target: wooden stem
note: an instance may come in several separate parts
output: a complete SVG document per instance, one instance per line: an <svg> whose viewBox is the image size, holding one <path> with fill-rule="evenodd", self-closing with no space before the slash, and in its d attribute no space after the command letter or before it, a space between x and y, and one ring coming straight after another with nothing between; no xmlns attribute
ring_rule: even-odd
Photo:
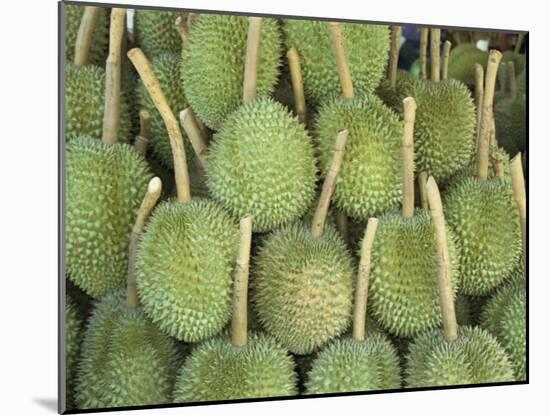
<svg viewBox="0 0 550 415"><path fill-rule="evenodd" d="M134 147L136 151L144 157L146 156L147 148L150 136L150 116L149 112L145 109L141 109L139 112L140 128L140 133L135 137Z"/></svg>
<svg viewBox="0 0 550 415"><path fill-rule="evenodd" d="M257 75L258 71L261 36L261 28L262 18L258 17L249 17L249 24L244 72L243 101L244 104L254 100L256 96Z"/></svg>
<svg viewBox="0 0 550 415"><path fill-rule="evenodd" d="M331 198L335 188L337 178L344 156L345 148L349 133L346 129L337 134L334 148L334 152L330 167L323 184L322 190L316 211L315 212L312 224L312 235L316 238L322 236Z"/></svg>
<svg viewBox="0 0 550 415"><path fill-rule="evenodd" d="M247 300L249 272L249 265L252 231L252 215L245 215L240 222L240 231L241 235L239 251L239 256L237 260L233 293L233 307L232 330L232 344L237 347L242 347L247 345Z"/></svg>
<svg viewBox="0 0 550 415"><path fill-rule="evenodd" d="M199 13L188 13L187 18L187 28L188 32L191 31L192 26L194 21L199 17Z"/></svg>
<svg viewBox="0 0 550 415"><path fill-rule="evenodd" d="M366 338L366 327L365 329L370 270L371 262L371 254L378 223L378 218L369 218L362 243L361 248L361 252L355 297L353 324L353 330L352 335L354 340L363 342Z"/></svg>
<svg viewBox="0 0 550 415"><path fill-rule="evenodd" d="M190 107L180 112L179 116L181 125L190 141L199 162L200 169L204 170L206 164L207 148L207 144L196 118Z"/></svg>
<svg viewBox="0 0 550 415"><path fill-rule="evenodd" d="M477 152L477 175L480 180L486 180L488 175L489 149L491 135L493 111L493 105L495 85L497 73L502 55L498 50L490 50L486 72L481 119L480 131L479 136Z"/></svg>
<svg viewBox="0 0 550 415"><path fill-rule="evenodd" d="M518 54L519 54L524 40L525 34L521 33L523 34L519 34L516 42L514 52Z"/></svg>
<svg viewBox="0 0 550 415"><path fill-rule="evenodd" d="M438 187L433 177L431 175L426 183L426 187L430 209L435 230L437 248L438 264L438 285L441 309L442 313L444 336L447 341L452 341L456 340L458 336L456 316L453 295L451 268L450 260L448 250L445 222L440 194Z"/></svg>
<svg viewBox="0 0 550 415"><path fill-rule="evenodd" d="M484 67L480 64L474 64L475 86L475 100L477 116L476 133L476 149L479 144L479 138L481 122L481 118L483 102L484 89L483 85L484 79Z"/></svg>
<svg viewBox="0 0 550 415"><path fill-rule="evenodd" d="M187 22L184 15L182 14L176 18L174 25L175 28L181 37L182 43L186 42L188 37L188 33Z"/></svg>
<svg viewBox="0 0 550 415"><path fill-rule="evenodd" d="M496 134L496 128L495 119L493 114L491 122L490 137L490 157L493 169L495 176L500 177L504 177L504 163L501 154L497 151L498 149Z"/></svg>
<svg viewBox="0 0 550 415"><path fill-rule="evenodd" d="M507 71L509 83L510 91L510 95L513 100L517 100L517 83L516 76L515 65L513 61L509 61L507 64L508 66Z"/></svg>
<svg viewBox="0 0 550 415"><path fill-rule="evenodd" d="M421 28L420 31L420 79L425 80L427 79L427 73L426 69L427 69L426 61L427 53L428 38L429 28Z"/></svg>
<svg viewBox="0 0 550 415"><path fill-rule="evenodd" d="M430 29L430 53L431 75L431 82L440 82L440 39L441 29Z"/></svg>
<svg viewBox="0 0 550 415"><path fill-rule="evenodd" d="M448 79L448 64L451 47L452 46L450 41L448 40L444 42L443 53L443 57L442 76L442 80L445 80L444 81Z"/></svg>
<svg viewBox="0 0 550 415"><path fill-rule="evenodd" d="M428 175L427 172L420 172L418 176L418 180L419 192L421 208L425 210L428 210L429 206L428 205L427 193L426 188L426 184L428 179Z"/></svg>
<svg viewBox="0 0 550 415"><path fill-rule="evenodd" d="M137 247L146 222L159 198L162 190L162 183L159 177L155 177L150 180L146 194L142 202L137 214L136 220L130 235L129 254L127 280L127 304L129 308L135 308L139 306L139 300L137 292L137 287L135 273Z"/></svg>
<svg viewBox="0 0 550 415"><path fill-rule="evenodd" d="M336 22L330 22L329 24L331 35L332 45L336 58L337 68L342 90L342 96L346 99L350 100L354 98L354 94L352 80L344 45L344 37L340 22Z"/></svg>
<svg viewBox="0 0 550 415"><path fill-rule="evenodd" d="M79 66L88 64L89 59L89 55L93 34L94 29L100 12L100 8L95 6L86 6L83 13L76 39L74 57L74 64Z"/></svg>
<svg viewBox="0 0 550 415"><path fill-rule="evenodd" d="M416 103L413 97L408 97L403 100L404 112L404 117L403 140L402 146L403 168L403 180L402 195L403 199L402 204L402 215L406 218L411 218L414 214L414 138L413 140L416 107Z"/></svg>
<svg viewBox="0 0 550 415"><path fill-rule="evenodd" d="M139 47L128 51L128 56L135 67L156 108L159 112L165 123L169 136L173 155L176 187L177 191L177 198L179 202L186 203L191 201L189 176L182 134L179 128L178 122L171 110L161 89L159 82L155 75L149 62Z"/></svg>
<svg viewBox="0 0 550 415"><path fill-rule="evenodd" d="M396 84L397 72L399 52L399 48L401 33L402 29L401 26L391 26L391 39L390 58L388 66L388 78L391 88L395 91Z"/></svg>
<svg viewBox="0 0 550 415"><path fill-rule="evenodd" d="M305 124L306 122L306 106L300 60L297 50L292 46L287 53L294 97L295 107L295 111L300 121Z"/></svg>
<svg viewBox="0 0 550 415"><path fill-rule="evenodd" d="M511 173L513 194L518 208L520 220L522 240L524 265L525 267L526 253L526 231L526 194L522 163L522 154L518 153L510 162L510 169Z"/></svg>
<svg viewBox="0 0 550 415"><path fill-rule="evenodd" d="M120 100L121 78L121 57L122 41L126 20L126 9L117 8L113 8L111 12L110 30L109 53L107 60L105 74L105 97L102 141L108 144L116 144L118 140L118 134L120 122Z"/></svg>

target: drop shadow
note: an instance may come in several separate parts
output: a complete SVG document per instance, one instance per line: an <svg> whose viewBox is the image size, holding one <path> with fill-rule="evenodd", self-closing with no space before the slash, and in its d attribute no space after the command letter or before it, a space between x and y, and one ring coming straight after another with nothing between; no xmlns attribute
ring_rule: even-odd
<svg viewBox="0 0 550 415"><path fill-rule="evenodd" d="M57 399L53 398L36 398L35 397L34 402L47 409L53 411L51 412L57 413Z"/></svg>

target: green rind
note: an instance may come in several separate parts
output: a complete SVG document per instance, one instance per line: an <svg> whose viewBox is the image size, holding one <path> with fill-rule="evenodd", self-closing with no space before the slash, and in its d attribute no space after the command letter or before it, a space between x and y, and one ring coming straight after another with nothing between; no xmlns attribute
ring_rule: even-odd
<svg viewBox="0 0 550 415"><path fill-rule="evenodd" d="M101 67L105 67L108 50L109 28L109 8L100 7L95 26L93 30L89 54L89 63ZM67 64L74 62L74 56L76 40L85 6L69 5L65 5L66 14L65 17L65 55Z"/></svg>
<svg viewBox="0 0 550 415"><path fill-rule="evenodd" d="M137 42L139 46L147 57L151 59L158 55L165 53L171 53L180 54L182 47L182 40L178 32L174 27L176 18L182 15L181 12L146 10L136 10L135 17L135 30Z"/></svg>

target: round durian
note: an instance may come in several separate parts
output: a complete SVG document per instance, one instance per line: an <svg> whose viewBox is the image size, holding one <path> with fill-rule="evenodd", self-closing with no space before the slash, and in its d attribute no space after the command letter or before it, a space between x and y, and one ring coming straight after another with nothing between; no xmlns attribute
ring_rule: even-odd
<svg viewBox="0 0 550 415"><path fill-rule="evenodd" d="M494 108L495 123L496 129L496 135L498 142L506 151L511 157L515 156L519 151L524 151L526 147L527 134L526 127L526 115L525 100L518 97L518 99L504 98L498 101Z"/></svg>
<svg viewBox="0 0 550 415"><path fill-rule="evenodd" d="M106 144L97 139L86 137L77 137L68 142L66 150L66 252L68 277L79 287L92 297L99 297L117 288L123 287L126 282L129 236L139 207L152 175L146 162L133 148L125 144Z"/></svg>
<svg viewBox="0 0 550 415"><path fill-rule="evenodd" d="M227 119L222 128L215 136L209 148L206 166L207 184L212 196L236 218L251 214L254 218L253 228L255 232L269 231L303 215L315 196L316 172L314 149L304 126L279 103L267 98L260 98L241 107Z"/></svg>
<svg viewBox="0 0 550 415"><path fill-rule="evenodd" d="M74 377L77 363L80 352L81 340L81 336L83 327L83 323L78 315L77 308L70 296L66 296L65 317L65 354L66 384L66 400L68 409L74 407Z"/></svg>
<svg viewBox="0 0 550 415"><path fill-rule="evenodd" d="M362 220L397 207L400 203L402 182L401 173L402 159L401 155L402 125L397 115L382 103L380 99L373 95L367 95L348 100L339 97L327 100L320 106L316 121L317 141L323 175L327 173L332 156L334 139L339 131L350 130L343 162L337 180L333 198L335 206L353 219Z"/></svg>
<svg viewBox="0 0 550 415"><path fill-rule="evenodd" d="M443 197L447 222L457 238L457 249L459 253L461 279L460 292L467 295L482 296L501 283L510 273L519 260L521 253L521 242L519 216L513 196L509 177L491 177L487 180L482 181L474 177L465 176L462 180L452 183Z"/></svg>
<svg viewBox="0 0 550 415"><path fill-rule="evenodd" d="M446 341L440 329L423 333L416 337L410 345L405 368L406 381L407 387L425 387L473 384L513 381L514 377L512 366L506 352L494 336L487 331L477 327L466 327L459 327L458 338L454 341Z"/></svg>
<svg viewBox="0 0 550 415"><path fill-rule="evenodd" d="M449 56L448 67L448 77L462 82L467 85L474 85L475 81L474 72L474 64L481 64L485 70L488 59L488 52L478 49L474 43L462 43L451 49Z"/></svg>
<svg viewBox="0 0 550 415"><path fill-rule="evenodd" d="M504 347L508 353L514 367L515 375L516 380L526 380L526 295L524 283L521 276L518 277L514 280L504 285L489 299L482 312L480 322L480 326L486 329L494 335Z"/></svg>
<svg viewBox="0 0 550 415"><path fill-rule="evenodd" d="M264 329L282 343L285 348L296 354L307 354L316 350L327 342L345 332L351 321L354 267L352 259L347 251L344 243L333 229L326 227L325 233L319 238L313 237L309 227L300 222L295 222L276 231L269 236L255 259L255 271L252 283L252 301L259 320Z"/></svg>
<svg viewBox="0 0 550 415"><path fill-rule="evenodd" d="M228 336L224 335L207 340L196 347L180 369L174 390L174 402L190 402L284 396L297 395L297 376L294 370L295 365L293 359L283 347L270 336L263 333L250 333L246 346L240 347L233 346Z"/></svg>
<svg viewBox="0 0 550 415"><path fill-rule="evenodd" d="M89 63L97 66L104 67L106 61L108 50L109 28L109 8L100 7L95 25L93 30L89 53ZM72 5L68 4L65 7L65 55L67 63L74 61L75 46L78 32L84 12L85 6Z"/></svg>
<svg viewBox="0 0 550 415"><path fill-rule="evenodd" d="M197 342L218 334L229 321L231 316L232 273L239 240L238 228L232 219L214 201L203 199L194 199L189 203L180 203L173 201L164 202L155 209L146 227L137 251L136 274L139 296L145 312L164 333L186 342Z"/></svg>
<svg viewBox="0 0 550 415"><path fill-rule="evenodd" d="M134 23L137 42L139 46L147 57L151 59L158 55L165 53L171 53L180 54L182 47L182 40L178 32L174 27L177 17L181 16L181 12L146 10L136 10Z"/></svg>
<svg viewBox="0 0 550 415"><path fill-rule="evenodd" d="M131 309L127 307L125 289L107 295L98 302L88 323L83 340L81 356L78 368L76 390L77 407L81 409L104 408L126 406L161 404L171 402L171 395L176 376L176 371L181 359L175 341L162 333L145 315L141 308Z"/></svg>
<svg viewBox="0 0 550 415"><path fill-rule="evenodd" d="M242 104L244 72L248 26L248 17L238 16L207 14L201 14L193 21L193 27L183 49L182 69L181 73L185 94L197 117L208 127L215 130L219 129L223 121ZM282 47L278 25L275 19L263 18L261 26L261 52L259 56L256 91L258 97L270 96L274 91L278 78Z"/></svg>
<svg viewBox="0 0 550 415"><path fill-rule="evenodd" d="M417 209L411 218L405 218L399 213L389 213L381 216L373 248L369 295L369 308L374 317L389 333L403 337L410 337L440 325L442 319L439 298L438 284L437 251L434 227L429 211ZM448 243L455 294L460 282L459 261L455 244L455 237L448 231Z"/></svg>
<svg viewBox="0 0 550 415"><path fill-rule="evenodd" d="M334 59L329 26L324 21L285 19L283 28L285 32L287 46L296 48L300 56L303 76L305 93L308 101L317 104L322 102L328 96L340 94L340 86L338 74ZM390 40L388 27L383 25L343 23L342 28L349 65L354 88L356 93L373 93L383 77L390 47Z"/></svg>
<svg viewBox="0 0 550 415"><path fill-rule="evenodd" d="M66 68L65 89L65 132L68 140L73 137L82 136L88 136L99 139L102 135L105 98L105 72L103 68L91 65L77 66L69 64ZM122 143L127 142L130 134L130 124L129 108L123 93L120 102L120 123L118 137L118 141Z"/></svg>

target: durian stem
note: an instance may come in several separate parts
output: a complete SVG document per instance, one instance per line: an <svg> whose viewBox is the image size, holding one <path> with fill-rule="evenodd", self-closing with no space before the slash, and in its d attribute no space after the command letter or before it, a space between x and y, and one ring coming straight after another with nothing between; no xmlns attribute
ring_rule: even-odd
<svg viewBox="0 0 550 415"><path fill-rule="evenodd" d="M512 182L512 187L514 196L518 209L520 221L522 239L523 255L524 267L525 269L526 251L526 231L526 199L525 184L522 165L522 154L518 153L510 162L510 167Z"/></svg>
<svg viewBox="0 0 550 415"><path fill-rule="evenodd" d="M483 99L483 103L480 129L477 152L477 174L479 179L483 181L487 179L488 174L489 148L491 136L493 109L493 104L495 85L497 73L502 55L498 50L490 50L486 72Z"/></svg>
<svg viewBox="0 0 550 415"><path fill-rule="evenodd" d="M478 147L481 122L481 117L483 104L484 86L483 88L484 76L484 67L480 64L474 64L475 88L475 99L477 116L476 133L476 148Z"/></svg>
<svg viewBox="0 0 550 415"><path fill-rule="evenodd" d="M187 28L189 33L191 31L194 20L198 18L199 14L200 13L188 13L187 20Z"/></svg>
<svg viewBox="0 0 550 415"><path fill-rule="evenodd" d="M426 183L426 187L430 209L435 230L435 234L437 247L438 265L438 285L440 302L442 314L444 336L447 341L453 341L457 339L458 335L452 283L451 266L448 249L445 222L440 194L438 187L433 177L431 175Z"/></svg>
<svg viewBox="0 0 550 415"><path fill-rule="evenodd" d="M182 14L176 18L174 25L175 28L181 37L182 43L186 43L188 36L187 22L184 14Z"/></svg>
<svg viewBox="0 0 550 415"><path fill-rule="evenodd" d="M323 184L322 190L316 211L315 212L311 230L313 237L317 238L323 235L325 223L331 198L336 185L336 181L344 156L345 148L349 133L346 129L337 134L334 148L334 152L330 167Z"/></svg>
<svg viewBox="0 0 550 415"><path fill-rule="evenodd" d="M335 219L337 227L341 237L344 242L346 246L349 246L349 228L348 219L347 215L343 211L339 209L335 209Z"/></svg>
<svg viewBox="0 0 550 415"><path fill-rule="evenodd" d="M305 124L306 122L306 106L300 60L297 50L292 46L287 53L294 97L295 107L295 111L300 121Z"/></svg>
<svg viewBox="0 0 550 415"><path fill-rule="evenodd" d="M352 335L354 340L359 341L365 341L367 332L365 328L370 270L371 262L371 254L378 223L378 218L371 217L368 221L361 247L361 253L357 279L357 283L355 295L354 315L353 320L353 330Z"/></svg>
<svg viewBox="0 0 550 415"><path fill-rule="evenodd" d="M497 177L504 177L504 163L500 153L497 150L498 148L496 136L496 128L494 114L493 114L491 122L490 139L490 156L493 169L494 173Z"/></svg>
<svg viewBox="0 0 550 415"><path fill-rule="evenodd" d="M245 104L254 100L256 97L257 76L259 64L259 57L261 38L261 31L262 17L249 17L249 24L246 53L244 73L243 98L243 103Z"/></svg>
<svg viewBox="0 0 550 415"><path fill-rule="evenodd" d="M426 184L428 177L428 176L427 172L420 172L418 176L418 182L420 201L421 208L425 210L428 210L429 206L428 205L427 193L426 188Z"/></svg>
<svg viewBox="0 0 550 415"><path fill-rule="evenodd" d="M426 69L427 69L426 63L428 39L429 28L421 28L420 31L420 80L427 80L427 73Z"/></svg>
<svg viewBox="0 0 550 415"><path fill-rule="evenodd" d="M102 142L109 144L116 144L118 140L118 136L120 121L120 110L121 68L122 62L121 58L122 50L122 40L125 28L126 20L126 9L120 8L113 8L111 12L110 29L109 52L106 64L105 77L105 97Z"/></svg>
<svg viewBox="0 0 550 415"><path fill-rule="evenodd" d="M139 306L139 301L135 274L136 260L136 253L138 244L146 222L158 200L160 196L162 188L162 183L159 177L154 177L149 181L147 192L138 211L136 219L130 237L129 252L127 282L127 304L129 308L135 308Z"/></svg>
<svg viewBox="0 0 550 415"><path fill-rule="evenodd" d="M403 100L404 112L404 121L403 136L402 151L403 165L402 210L403 217L410 218L414 215L414 137L413 139L416 108L416 103L413 97L408 97Z"/></svg>
<svg viewBox="0 0 550 415"><path fill-rule="evenodd" d="M430 29L430 53L431 75L431 82L440 82L440 41L441 29Z"/></svg>
<svg viewBox="0 0 550 415"><path fill-rule="evenodd" d="M189 176L182 134L179 128L178 122L171 110L161 89L159 82L155 75L149 62L139 47L128 51L128 57L134 65L156 108L163 119L167 129L173 154L176 187L177 191L177 200L182 203L187 203L191 201L190 186Z"/></svg>
<svg viewBox="0 0 550 415"><path fill-rule="evenodd" d="M74 59L74 64L79 66L88 64L89 59L89 55L93 34L94 29L100 12L100 8L95 6L86 6L83 13L80 24L75 44Z"/></svg>
<svg viewBox="0 0 550 415"><path fill-rule="evenodd" d="M336 58L337 68L342 90L342 96L346 99L350 100L354 98L354 93L350 69L348 64L344 44L344 37L341 24L337 22L330 22L329 24L331 35L333 51L334 51Z"/></svg>
<svg viewBox="0 0 550 415"><path fill-rule="evenodd" d="M190 141L199 162L198 165L203 172L206 164L207 146L201 130L198 124L195 116L191 108L187 108L179 113L180 123Z"/></svg>
<svg viewBox="0 0 550 415"><path fill-rule="evenodd" d="M233 298L232 337L232 344L237 347L242 347L247 345L247 303L249 270L249 264L251 244L252 230L252 215L245 215L240 222L240 232L241 236L239 250L239 256L236 264L235 279L233 293Z"/></svg>
<svg viewBox="0 0 550 415"><path fill-rule="evenodd" d="M136 151L144 157L146 156L147 150L150 134L150 116L149 112L145 109L141 109L139 112L140 128L140 133L135 137L134 147Z"/></svg>
<svg viewBox="0 0 550 415"><path fill-rule="evenodd" d="M513 61L510 61L507 63L508 67L508 71L507 69L509 83L510 91L510 95L513 100L517 100L517 83L515 69L515 65Z"/></svg>
<svg viewBox="0 0 550 415"><path fill-rule="evenodd" d="M399 48L401 33L402 29L401 26L391 26L391 41L390 58L388 66L388 79L391 87L394 91L396 87L397 72L399 53Z"/></svg>
<svg viewBox="0 0 550 415"><path fill-rule="evenodd" d="M443 51L443 55L442 76L442 80L445 80L444 81L448 79L448 64L451 47L452 46L450 41L446 40L444 44Z"/></svg>
<svg viewBox="0 0 550 415"><path fill-rule="evenodd" d="M514 52L514 53L519 54L524 40L525 34L521 33L522 34L519 34L515 45Z"/></svg>

